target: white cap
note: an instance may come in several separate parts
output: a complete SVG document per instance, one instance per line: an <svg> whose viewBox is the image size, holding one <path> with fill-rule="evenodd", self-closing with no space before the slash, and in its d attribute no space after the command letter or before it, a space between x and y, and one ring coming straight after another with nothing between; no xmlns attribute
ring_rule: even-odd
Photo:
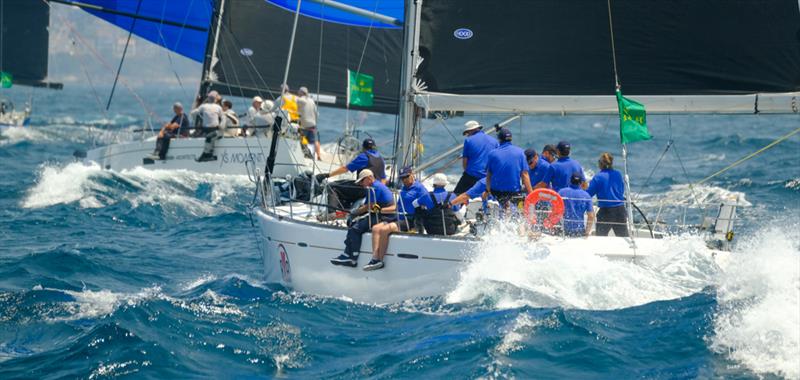
<svg viewBox="0 0 800 380"><path fill-rule="evenodd" d="M474 120L470 120L465 123L463 132L465 133L472 130L482 128L482 125L478 122Z"/></svg>
<svg viewBox="0 0 800 380"><path fill-rule="evenodd" d="M183 109L183 105L179 102L175 102L173 105L174 108L178 108Z"/></svg>
<svg viewBox="0 0 800 380"><path fill-rule="evenodd" d="M299 88L298 93L298 94L302 96L303 95L307 95L309 94L308 89L304 86L303 86Z"/></svg>
<svg viewBox="0 0 800 380"><path fill-rule="evenodd" d="M364 179L368 177L373 177L374 179L374 175L373 172L369 169L363 169L359 174L356 181L354 181L358 184Z"/></svg>
<svg viewBox="0 0 800 380"><path fill-rule="evenodd" d="M262 110L265 112L271 111L274 106L274 102L270 101L272 100L267 100L262 103L261 111Z"/></svg>
<svg viewBox="0 0 800 380"><path fill-rule="evenodd" d="M263 100L260 96L256 96L254 97L253 97L252 101L255 102L263 102Z"/></svg>
<svg viewBox="0 0 800 380"><path fill-rule="evenodd" d="M448 179L446 175L442 173L435 173L433 177L433 185L437 187L446 187L449 183Z"/></svg>

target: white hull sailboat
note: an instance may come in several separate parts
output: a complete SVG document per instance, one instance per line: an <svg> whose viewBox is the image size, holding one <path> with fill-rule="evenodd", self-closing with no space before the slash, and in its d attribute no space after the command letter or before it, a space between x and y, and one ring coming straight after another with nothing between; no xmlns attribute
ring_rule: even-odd
<svg viewBox="0 0 800 380"><path fill-rule="evenodd" d="M616 113L614 87L600 78L575 75L566 68L541 61L542 55L565 59L560 53L572 42L525 42L518 39L539 38L534 30L540 22L531 22L527 17L539 17L541 23L549 22L547 14L553 10L542 4L517 4L506 7L500 4L471 1L452 3L426 0L405 2L404 39L399 131L396 137L396 168L412 164L418 171L431 165L419 164L415 149L421 138L419 123L420 108L428 113L461 111L521 114L526 113ZM364 233L357 268L330 265L329 260L342 252L347 229L341 222L317 222L319 202L280 199L272 192L277 176L270 176L268 167L259 187L261 202L252 209L257 224L267 281L281 284L297 291L374 303L387 303L418 297L444 295L455 287L459 278L481 246L490 245L491 223L479 228L468 228L452 236L442 236L399 233L391 235L384 268L368 272L361 268L371 257L371 235ZM708 89L714 78L697 81L670 80L671 75L684 75L659 61L650 65L625 61L627 70L648 67L633 87L649 102L658 100L657 113L684 112L722 112L726 113L797 112L795 101L800 84L783 82L781 88L770 87L770 78L775 72L750 70L757 62L738 62L735 68L759 77L762 81L741 81L734 73L724 87ZM646 264L647 259L661 254L670 247L664 243L665 234L634 226L627 168L625 164L626 203L628 211L628 230L633 237L602 237L572 238L544 234L532 237L526 244L543 256L559 256L578 261L590 256ZM737 201L719 203L716 216L703 220L708 246L695 253L723 268L728 258ZM609 23L611 39L601 33L590 33L598 45L609 46L614 57L614 81L620 89L610 4L591 10L577 9L575 25ZM589 73L609 56L601 48L595 54L577 62L573 56L561 63ZM646 57L657 54L630 37L638 34L631 32L621 38L621 47L632 57ZM501 57L513 50L508 47L515 47L513 62L532 62L521 71L517 68L504 68ZM697 101L710 93L742 96L718 99L699 107ZM506 232L508 238L527 239L526 229L519 225ZM716 68L728 62L722 57L720 62L707 57L694 64ZM692 38L698 34L690 28L671 31L675 38ZM621 17L626 28L638 27L636 17ZM486 38L492 28L511 40ZM447 154L459 152L461 147L455 147L432 160L444 161ZM574 99L586 99L583 94L608 94L589 98L587 103L576 104ZM764 24L765 20L751 14L746 23ZM462 58L484 53L485 62L473 57L472 65ZM560 33L556 30L546 35L568 38L576 33ZM466 222L472 227L479 227L485 222L475 218ZM362 15L386 22L367 11L358 11ZM549 28L570 27L569 22L563 25L550 23ZM537 47L535 52L524 50L527 45ZM648 92L667 96L644 97ZM437 20L430 25L419 26L427 20ZM510 10L517 7L528 8L525 12ZM458 15L457 20L449 20L449 15ZM623 161L626 157L626 148L623 144ZM709 43L709 50L720 44ZM336 7L336 2L326 2L329 6ZM531 98L525 94L546 96ZM550 48L544 55L540 48Z"/></svg>

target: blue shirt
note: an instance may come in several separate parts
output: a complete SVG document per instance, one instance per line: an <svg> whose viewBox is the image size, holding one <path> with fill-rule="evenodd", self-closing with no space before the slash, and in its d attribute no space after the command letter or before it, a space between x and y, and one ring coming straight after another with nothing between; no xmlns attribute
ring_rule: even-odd
<svg viewBox="0 0 800 380"><path fill-rule="evenodd" d="M448 192L445 188L441 187L434 187L433 194L436 201L440 204L451 202L456 198L456 195L451 193L447 198ZM434 205L427 191L424 197L419 198L418 203L421 206L425 206L429 210L433 209ZM460 208L460 206L452 206L453 211L458 211ZM481 180L485 183L485 179Z"/></svg>
<svg viewBox="0 0 800 380"><path fill-rule="evenodd" d="M486 165L488 156L491 151L497 148L499 144L497 140L481 131L478 132L466 138L463 146L462 157L467 159L467 165L464 172L476 178L484 178L486 175Z"/></svg>
<svg viewBox="0 0 800 380"><path fill-rule="evenodd" d="M532 170L529 169L530 182L532 187L534 187L540 182L544 180L548 172L551 165L545 158L539 157L537 163L536 167Z"/></svg>
<svg viewBox="0 0 800 380"><path fill-rule="evenodd" d="M421 198L428 198L428 191L420 182L415 180L409 187L404 186L401 190L400 195L400 200L397 211L399 220L405 220L406 216L413 216L415 213L415 207L413 202Z"/></svg>
<svg viewBox="0 0 800 380"><path fill-rule="evenodd" d="M545 182L548 183L553 190L558 191L563 188L569 187L571 177L574 172L579 172L584 181L586 180L581 166L578 161L574 160L569 157L563 157L552 163L544 179Z"/></svg>
<svg viewBox="0 0 800 380"><path fill-rule="evenodd" d="M566 233L585 233L584 214L588 212L593 211L591 197L587 192L581 189L576 185L571 185L558 191L559 195L564 199L564 229Z"/></svg>
<svg viewBox="0 0 800 380"><path fill-rule="evenodd" d="M486 178L483 178L477 182L469 189L466 192L470 199L476 198L482 196L482 195L486 190Z"/></svg>
<svg viewBox="0 0 800 380"><path fill-rule="evenodd" d="M351 162L346 165L347 170L351 172L355 172L369 167L369 159L367 155L368 154L374 157L381 157L380 153L375 150L368 150L361 153L354 158ZM380 178L375 178L381 180L387 178L384 176Z"/></svg>
<svg viewBox="0 0 800 380"><path fill-rule="evenodd" d="M517 192L521 190L521 186L520 182L521 174L528 167L524 152L521 148L515 146L510 142L505 142L496 149L490 152L487 162L487 171L491 172L492 176L491 181L491 190L511 192Z"/></svg>
<svg viewBox="0 0 800 380"><path fill-rule="evenodd" d="M613 169L603 169L592 178L587 189L587 193L591 196L598 196L598 208L607 208L623 206L625 197L624 192L624 182L622 174L618 171Z"/></svg>
<svg viewBox="0 0 800 380"><path fill-rule="evenodd" d="M376 203L382 207L386 207L394 203L394 198L392 193L387 186L377 180L373 182L372 186L367 188L367 204Z"/></svg>

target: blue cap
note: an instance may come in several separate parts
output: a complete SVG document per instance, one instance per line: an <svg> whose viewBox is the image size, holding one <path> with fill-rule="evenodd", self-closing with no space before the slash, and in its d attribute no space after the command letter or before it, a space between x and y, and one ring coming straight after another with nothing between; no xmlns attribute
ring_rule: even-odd
<svg viewBox="0 0 800 380"><path fill-rule="evenodd" d="M399 178L401 178L401 179L409 176L413 174L413 170L411 166L407 166L403 168L402 169L399 174Z"/></svg>
<svg viewBox="0 0 800 380"><path fill-rule="evenodd" d="M502 141L511 141L512 139L512 135L511 131L505 128L502 128L498 133L498 139Z"/></svg>
<svg viewBox="0 0 800 380"><path fill-rule="evenodd" d="M582 172L575 171L577 172L573 172L570 179L571 183L577 185L583 182L583 177L581 173Z"/></svg>
<svg viewBox="0 0 800 380"><path fill-rule="evenodd" d="M557 150L561 151L570 149L571 147L570 143L566 141L560 141L557 145Z"/></svg>
<svg viewBox="0 0 800 380"><path fill-rule="evenodd" d="M371 138L367 138L363 140L362 145L363 149L365 149L367 150L375 148L376 145L374 140Z"/></svg>
<svg viewBox="0 0 800 380"><path fill-rule="evenodd" d="M525 154L527 162L530 163L538 154L535 149L530 148L525 150Z"/></svg>

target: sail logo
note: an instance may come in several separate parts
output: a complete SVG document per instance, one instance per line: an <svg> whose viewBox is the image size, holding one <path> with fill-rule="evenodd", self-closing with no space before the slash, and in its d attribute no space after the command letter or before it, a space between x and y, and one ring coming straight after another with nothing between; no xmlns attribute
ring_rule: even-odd
<svg viewBox="0 0 800 380"><path fill-rule="evenodd" d="M472 38L474 34L472 30L467 28L458 28L460 29L456 29L453 33L454 37L458 39L464 40Z"/></svg>
<svg viewBox="0 0 800 380"><path fill-rule="evenodd" d="M280 264L282 277L285 283L291 283L291 270L288 255L285 248L283 244L279 244L278 249L280 257Z"/></svg>
<svg viewBox="0 0 800 380"><path fill-rule="evenodd" d="M240 50L240 54L246 57L249 57L253 55L253 50L249 48L243 48Z"/></svg>

